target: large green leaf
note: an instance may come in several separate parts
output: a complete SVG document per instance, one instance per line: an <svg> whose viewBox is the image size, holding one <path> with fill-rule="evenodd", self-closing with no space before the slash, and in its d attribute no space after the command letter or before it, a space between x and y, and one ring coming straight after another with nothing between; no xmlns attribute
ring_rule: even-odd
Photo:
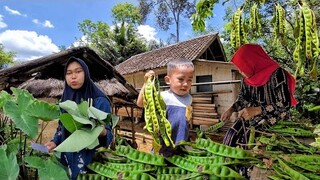
<svg viewBox="0 0 320 180"><path fill-rule="evenodd" d="M37 169L45 167L46 163L45 160L39 157L33 156L27 156L24 158L25 162L27 162L29 167L35 168Z"/></svg>
<svg viewBox="0 0 320 180"><path fill-rule="evenodd" d="M108 115L109 114L96 108L92 106L90 107L89 108L89 117L92 118L102 121L106 119Z"/></svg>
<svg viewBox="0 0 320 180"><path fill-rule="evenodd" d="M77 115L79 115L80 114L76 102L68 100L60 103L59 102L59 106L63 109L70 114Z"/></svg>
<svg viewBox="0 0 320 180"><path fill-rule="evenodd" d="M79 129L84 126L82 125L84 124L77 122L79 121L75 121L71 115L67 113L64 113L60 115L59 118L64 127L71 133L72 133L78 129Z"/></svg>
<svg viewBox="0 0 320 180"><path fill-rule="evenodd" d="M102 126L97 126L99 127L95 127L93 130L83 129L77 130L74 132L64 141L58 146L54 149L55 151L66 152L76 152L88 147L90 147L94 141L96 141L101 132L102 132L103 128Z"/></svg>
<svg viewBox="0 0 320 180"><path fill-rule="evenodd" d="M16 154L13 152L7 152L6 149L7 149L6 145L2 145L4 146L0 146L0 168L1 166L0 175L0 179L7 180L16 180L18 177L19 171L19 167L17 161Z"/></svg>
<svg viewBox="0 0 320 180"><path fill-rule="evenodd" d="M69 180L70 178L68 176L66 171L60 166L51 161L47 160L45 168L43 168L39 169L39 179L42 180Z"/></svg>
<svg viewBox="0 0 320 180"><path fill-rule="evenodd" d="M115 128L119 121L119 116L112 114L111 113L112 123L112 129Z"/></svg>
<svg viewBox="0 0 320 180"><path fill-rule="evenodd" d="M94 122L89 120L88 118L81 116L79 116L71 114L74 120L82 124L89 125L92 127L96 126L95 125Z"/></svg>
<svg viewBox="0 0 320 180"><path fill-rule="evenodd" d="M88 115L88 107L86 102L84 100L79 106L73 101L68 100L61 103L59 103L59 106L66 111L72 116L74 120L80 122L78 123L84 124L91 125L92 129L95 125L92 121L89 120Z"/></svg>
<svg viewBox="0 0 320 180"><path fill-rule="evenodd" d="M60 112L59 108L55 105L47 103L47 102L35 100L26 110L26 114L33 116L37 118L45 121L49 121L54 120L58 118Z"/></svg>
<svg viewBox="0 0 320 180"><path fill-rule="evenodd" d="M26 157L25 160L31 168L32 167L38 169L39 179L52 180L67 180L69 179L67 173L63 167L62 167L51 160L50 159L46 160L43 159L39 157L31 156L30 157Z"/></svg>
<svg viewBox="0 0 320 180"><path fill-rule="evenodd" d="M97 146L99 145L99 140L97 139L90 145L86 147L89 149L93 149Z"/></svg>
<svg viewBox="0 0 320 180"><path fill-rule="evenodd" d="M36 117L25 114L23 110L19 108L19 105L18 105L14 102L12 100L8 100L10 101L7 101L3 108L5 114L12 119L15 123L17 128L21 129L21 130L32 138L33 138L37 135L38 131L38 120ZM22 100L22 104L26 103L26 101Z"/></svg>
<svg viewBox="0 0 320 180"><path fill-rule="evenodd" d="M11 89L16 99L16 102L18 105L19 110L22 112L32 103L33 103L35 99L34 98L27 90L15 88L13 87L9 88Z"/></svg>
<svg viewBox="0 0 320 180"><path fill-rule="evenodd" d="M1 91L0 94L0 108L2 108L7 101L7 100L11 100L12 98L12 96L8 93L5 91Z"/></svg>
<svg viewBox="0 0 320 180"><path fill-rule="evenodd" d="M20 146L20 137L17 137L11 140L7 143L7 151L6 149L7 153L9 152L12 152L13 154L17 154L18 151Z"/></svg>
<svg viewBox="0 0 320 180"><path fill-rule="evenodd" d="M87 118L88 120L88 110L89 106L87 101L83 101L79 104L78 105L78 109L81 116L82 114L82 116Z"/></svg>

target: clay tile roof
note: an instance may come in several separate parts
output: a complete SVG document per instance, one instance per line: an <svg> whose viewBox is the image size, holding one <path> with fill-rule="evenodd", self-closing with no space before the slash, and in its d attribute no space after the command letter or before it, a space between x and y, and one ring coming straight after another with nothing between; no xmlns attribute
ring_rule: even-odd
<svg viewBox="0 0 320 180"><path fill-rule="evenodd" d="M165 66L170 60L178 58L184 58L192 61L200 57L215 40L218 39L218 33L213 33L205 35L199 37L168 46L151 51L133 56L115 67L117 71L121 73L122 75L136 72L144 70L153 69Z"/></svg>

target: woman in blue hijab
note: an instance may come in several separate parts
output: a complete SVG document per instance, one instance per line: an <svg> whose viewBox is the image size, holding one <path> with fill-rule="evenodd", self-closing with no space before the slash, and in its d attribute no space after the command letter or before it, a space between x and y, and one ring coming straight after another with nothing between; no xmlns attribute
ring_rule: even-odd
<svg viewBox="0 0 320 180"><path fill-rule="evenodd" d="M83 60L78 58L72 57L68 61L64 72L65 78L65 86L61 101L62 102L69 100L76 102L78 105L83 100L88 102L92 99L92 106L98 109L107 113L111 113L111 105L109 100L105 94L94 84L90 77L89 71L88 67ZM67 167L69 171L71 180L76 179L78 174L86 172L86 167L92 160L96 149L84 149L78 152L65 152L61 153L61 163ZM65 140L70 134L63 126L59 121L59 125L52 141L45 144L48 148L49 152ZM100 146L109 146L113 138L110 125L106 125L99 137L99 142ZM61 114L66 111L61 110Z"/></svg>

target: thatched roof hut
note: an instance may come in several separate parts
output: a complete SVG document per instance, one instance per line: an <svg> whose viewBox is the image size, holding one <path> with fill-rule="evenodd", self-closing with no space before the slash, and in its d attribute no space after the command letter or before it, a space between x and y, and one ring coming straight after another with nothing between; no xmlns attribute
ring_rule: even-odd
<svg viewBox="0 0 320 180"><path fill-rule="evenodd" d="M77 47L69 49L50 55L23 63L0 71L0 90L9 90L10 87L18 87L26 89L36 97L51 97L58 98L62 95L64 83L63 80L64 79L63 74L65 64L70 57L74 56L83 59L89 67L91 78L109 97L117 97L126 100L136 99L138 93L110 63L103 59L91 49L87 47Z"/></svg>

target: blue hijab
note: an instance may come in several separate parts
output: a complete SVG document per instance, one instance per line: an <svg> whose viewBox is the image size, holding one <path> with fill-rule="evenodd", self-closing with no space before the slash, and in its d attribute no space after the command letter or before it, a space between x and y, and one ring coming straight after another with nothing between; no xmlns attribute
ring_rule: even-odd
<svg viewBox="0 0 320 180"><path fill-rule="evenodd" d="M64 72L64 78L66 75L68 65L72 62L77 62L81 65L83 69L85 74L85 78L84 83L81 88L76 90L71 88L67 83L65 80L65 86L64 91L61 98L61 102L63 102L67 100L71 100L77 103L77 104L81 103L82 99L84 101L88 101L88 98L92 98L93 100L99 97L103 97L107 98L107 97L94 83L91 79L88 67L85 63L84 61L79 58L74 57L70 57L67 62Z"/></svg>

